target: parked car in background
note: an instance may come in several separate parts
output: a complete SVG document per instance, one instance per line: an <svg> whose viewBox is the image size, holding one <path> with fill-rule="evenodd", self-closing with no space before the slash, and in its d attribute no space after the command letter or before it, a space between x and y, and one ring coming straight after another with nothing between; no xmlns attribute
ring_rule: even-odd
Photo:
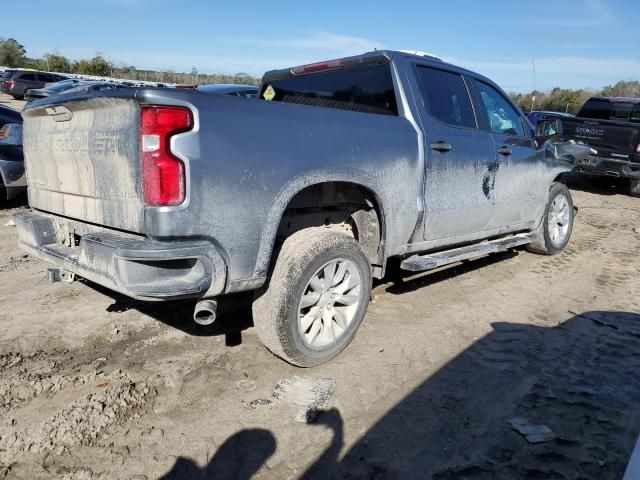
<svg viewBox="0 0 640 480"><path fill-rule="evenodd" d="M559 118L560 119L567 118L571 118L575 117L571 114L559 112L549 111L531 111L525 115L534 127L540 122L551 119Z"/></svg>
<svg viewBox="0 0 640 480"><path fill-rule="evenodd" d="M586 174L597 177L607 176L621 178L628 178L631 196L640 196L640 98L618 97L592 97L583 106L575 118L562 120L564 136L591 146L598 152L578 161L578 170Z"/></svg>
<svg viewBox="0 0 640 480"><path fill-rule="evenodd" d="M17 99L22 99L26 90L33 88L43 88L47 83L51 83L67 79L67 77L57 74L33 70L19 69L10 69L5 71L0 81L0 91L10 95Z"/></svg>
<svg viewBox="0 0 640 480"><path fill-rule="evenodd" d="M197 299L193 319L202 325L215 322L218 297L235 292L254 291L254 321L259 337L273 353L298 366L313 366L330 360L349 344L362 322L369 303L373 277L382 278L389 258L398 258L404 271L422 271L523 245L534 252L552 255L562 251L570 239L574 214L570 192L559 180L575 167L557 157L552 140L535 134L519 109L496 84L482 76L427 55L390 51L376 51L357 56L270 72L264 75L258 100L249 101L230 95L207 95L193 89L141 88L49 97L25 106L25 145L31 210L15 215L21 248L55 265L50 276L54 281L79 275L127 295L144 300Z"/></svg>
<svg viewBox="0 0 640 480"><path fill-rule="evenodd" d="M0 200L10 199L25 191L26 191L26 179L24 171L24 166L22 144L22 118L19 112L13 109L6 107L0 105Z"/></svg>
<svg viewBox="0 0 640 480"><path fill-rule="evenodd" d="M207 85L200 85L196 87L196 91L201 91L207 93L212 93L243 97L248 98L257 98L259 90L258 87L250 85L232 84L211 84Z"/></svg>
<svg viewBox="0 0 640 480"><path fill-rule="evenodd" d="M28 102L38 99L61 93L64 91L71 89L87 82L86 80L76 79L68 79L48 84L42 88L36 88L25 90L24 99Z"/></svg>
<svg viewBox="0 0 640 480"><path fill-rule="evenodd" d="M47 98L50 96L79 94L104 90L132 88L130 86L120 83L100 81L82 81L68 89L63 89L62 91L43 97L37 98L33 98L32 101L39 100L43 98ZM31 94L27 95L31 97Z"/></svg>

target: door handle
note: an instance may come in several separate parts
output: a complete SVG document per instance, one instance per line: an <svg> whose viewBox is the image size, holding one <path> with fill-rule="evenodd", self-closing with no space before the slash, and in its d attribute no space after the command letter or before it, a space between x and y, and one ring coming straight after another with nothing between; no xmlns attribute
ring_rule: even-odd
<svg viewBox="0 0 640 480"><path fill-rule="evenodd" d="M497 153L498 153L505 156L511 155L512 151L513 150L509 147L504 146L497 149Z"/></svg>
<svg viewBox="0 0 640 480"><path fill-rule="evenodd" d="M446 152L451 150L452 148L451 144L440 141L439 142L433 143L430 146L431 149L440 152Z"/></svg>

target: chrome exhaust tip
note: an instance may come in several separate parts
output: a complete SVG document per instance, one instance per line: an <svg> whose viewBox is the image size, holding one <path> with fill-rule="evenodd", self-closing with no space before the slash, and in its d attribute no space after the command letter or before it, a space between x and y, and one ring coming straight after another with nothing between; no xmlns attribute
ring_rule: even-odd
<svg viewBox="0 0 640 480"><path fill-rule="evenodd" d="M208 299L206 300L202 300L197 303L194 310L193 318L196 323L200 325L208 325L212 324L216 320L217 312L217 307L218 303L217 300Z"/></svg>

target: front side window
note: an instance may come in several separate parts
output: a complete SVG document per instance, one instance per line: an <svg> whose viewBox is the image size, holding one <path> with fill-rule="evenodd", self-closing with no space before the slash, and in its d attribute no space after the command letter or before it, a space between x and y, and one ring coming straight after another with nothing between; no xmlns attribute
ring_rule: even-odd
<svg viewBox="0 0 640 480"><path fill-rule="evenodd" d="M418 66L417 70L421 88L431 114L439 120L453 126L476 128L476 123L467 89L461 75L451 72L422 66Z"/></svg>
<svg viewBox="0 0 640 480"><path fill-rule="evenodd" d="M520 136L524 136L524 131L520 115L504 97L504 96L495 89L487 84L478 80L474 80L479 94L481 103L486 113L490 125L490 129L492 133Z"/></svg>

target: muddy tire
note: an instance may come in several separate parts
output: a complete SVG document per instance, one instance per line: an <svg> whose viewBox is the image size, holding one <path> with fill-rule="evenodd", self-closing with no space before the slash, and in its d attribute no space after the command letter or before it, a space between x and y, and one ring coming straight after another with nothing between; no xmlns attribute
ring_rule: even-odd
<svg viewBox="0 0 640 480"><path fill-rule="evenodd" d="M640 179L630 179L630 195L634 197L640 197Z"/></svg>
<svg viewBox="0 0 640 480"><path fill-rule="evenodd" d="M368 260L357 241L345 233L327 228L309 228L295 233L285 240L280 250L269 283L256 293L253 305L253 319L259 337L265 346L277 356L294 365L308 367L319 365L335 357L352 341L365 315L371 294L371 268Z"/></svg>
<svg viewBox="0 0 640 480"><path fill-rule="evenodd" d="M540 235L540 240L527 245L526 249L531 252L546 255L554 255L560 253L566 246L570 238L572 231L574 219L574 209L571 195L567 187L563 184L555 182L551 186L543 219L538 231Z"/></svg>

